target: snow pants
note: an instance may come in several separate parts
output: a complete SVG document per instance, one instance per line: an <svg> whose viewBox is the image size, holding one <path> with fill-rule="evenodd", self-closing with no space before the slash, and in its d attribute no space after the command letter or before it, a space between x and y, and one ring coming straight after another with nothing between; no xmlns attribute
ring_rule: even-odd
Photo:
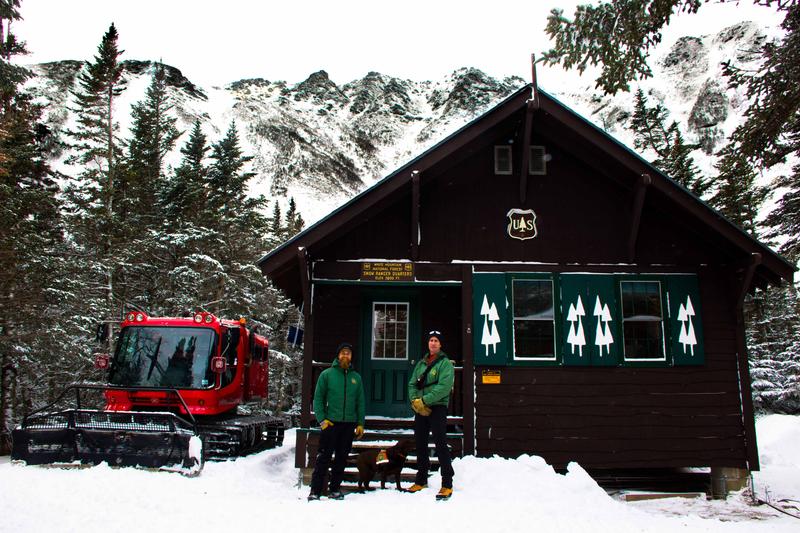
<svg viewBox="0 0 800 533"><path fill-rule="evenodd" d="M330 492L339 491L348 457L351 450L357 424L348 422L334 422L334 424L321 432L319 446L311 482L311 494L322 494L325 478L333 455L334 458L329 486Z"/></svg>
<svg viewBox="0 0 800 533"><path fill-rule="evenodd" d="M416 476L415 483L426 486L430 464L428 444L430 435L432 434L435 446L436 454L440 464L443 487L452 488L452 483L454 472L452 467L450 453L446 438L447 412L447 406L437 405L430 406L431 412L430 416L415 415L414 427L416 446L417 464L418 468Z"/></svg>

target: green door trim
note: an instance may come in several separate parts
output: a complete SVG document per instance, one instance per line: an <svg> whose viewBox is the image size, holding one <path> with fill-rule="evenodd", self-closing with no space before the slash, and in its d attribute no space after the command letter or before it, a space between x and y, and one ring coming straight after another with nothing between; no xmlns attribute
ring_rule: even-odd
<svg viewBox="0 0 800 533"><path fill-rule="evenodd" d="M366 412L368 416L379 416L405 418L412 415L407 399L407 381L414 364L420 356L421 321L419 305L419 290L407 287L392 290L384 288L364 290L361 295L361 310L360 333L362 352L356 365L364 382L366 402ZM372 359L372 332L373 305L377 302L408 303L407 359Z"/></svg>

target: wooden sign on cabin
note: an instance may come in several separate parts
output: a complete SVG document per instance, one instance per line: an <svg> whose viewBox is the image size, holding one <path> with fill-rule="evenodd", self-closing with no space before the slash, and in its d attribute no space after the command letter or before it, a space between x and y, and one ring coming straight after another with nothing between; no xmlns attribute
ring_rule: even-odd
<svg viewBox="0 0 800 533"><path fill-rule="evenodd" d="M410 281L414 281L414 265L411 263L387 262L366 262L361 264L361 273L360 280L365 281L395 282Z"/></svg>

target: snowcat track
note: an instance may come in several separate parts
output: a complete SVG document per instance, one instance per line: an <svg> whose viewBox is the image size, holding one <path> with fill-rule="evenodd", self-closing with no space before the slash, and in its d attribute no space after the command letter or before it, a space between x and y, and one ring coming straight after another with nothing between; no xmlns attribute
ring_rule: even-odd
<svg viewBox="0 0 800 533"><path fill-rule="evenodd" d="M203 442L203 460L221 461L258 452L267 449L282 445L286 423L282 418L267 416L239 416L210 422L205 422L198 424L198 431Z"/></svg>

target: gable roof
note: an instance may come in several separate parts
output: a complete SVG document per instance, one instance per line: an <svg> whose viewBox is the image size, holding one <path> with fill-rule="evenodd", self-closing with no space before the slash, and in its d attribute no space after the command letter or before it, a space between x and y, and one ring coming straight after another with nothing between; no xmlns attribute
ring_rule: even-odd
<svg viewBox="0 0 800 533"><path fill-rule="evenodd" d="M755 253L761 256L753 278L753 284L764 287L769 283L777 284L784 280L791 281L796 268L768 247L752 237L683 187L668 177L626 146L549 94L528 84L482 115L478 117L361 193L260 259L258 264L265 275L274 279L291 275L289 271L297 271L293 278L299 282L298 248L309 249L346 225L354 222L365 211L408 185L412 171L424 172L465 146L486 131L525 109L535 95L539 110L543 111L631 171L633 176L648 174L651 178L650 187L682 208L699 223L708 227L730 244L742 251L743 260L749 260Z"/></svg>

